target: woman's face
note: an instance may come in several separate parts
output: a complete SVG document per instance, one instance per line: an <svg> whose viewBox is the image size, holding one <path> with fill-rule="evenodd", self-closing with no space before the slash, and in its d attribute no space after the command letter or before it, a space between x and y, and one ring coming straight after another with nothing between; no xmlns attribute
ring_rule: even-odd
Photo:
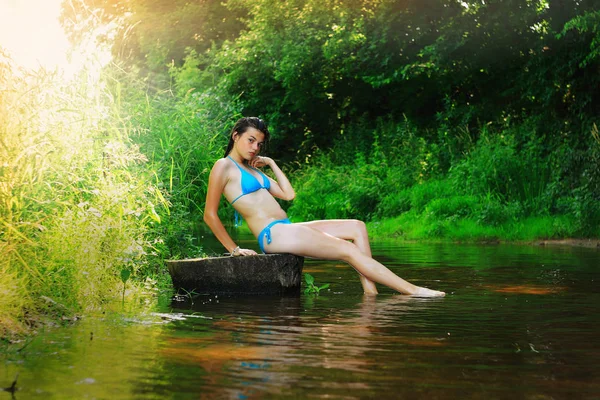
<svg viewBox="0 0 600 400"><path fill-rule="evenodd" d="M250 160L257 156L262 148L264 144L264 134L260 131L254 128L250 127L244 133L240 134L235 133L234 135L235 147L236 151L246 160Z"/></svg>

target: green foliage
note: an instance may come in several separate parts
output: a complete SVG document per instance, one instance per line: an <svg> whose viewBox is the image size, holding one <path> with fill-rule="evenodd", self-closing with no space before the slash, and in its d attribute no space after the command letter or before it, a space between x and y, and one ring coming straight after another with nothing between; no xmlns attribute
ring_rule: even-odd
<svg viewBox="0 0 600 400"><path fill-rule="evenodd" d="M455 218L461 218L475 214L480 206L481 199L475 196L469 195L459 196L441 197L435 197L428 202L424 210L425 213L437 219L448 218L452 217Z"/></svg>
<svg viewBox="0 0 600 400"><path fill-rule="evenodd" d="M146 158L129 138L130 126L114 112L118 109L118 95L104 86L105 90L90 90L84 73L81 80L67 83L57 74L44 71L27 71L17 68L8 57L0 60L0 84L5 90L0 93L0 223L0 269L2 273L3 301L0 312L0 333L22 331L44 314L57 315L70 314L103 304L117 294L121 268L129 268L135 276L144 266L143 258L150 246L147 227L150 222L160 220L156 209L162 207L162 196L151 183L145 169ZM111 79L104 75L105 83Z"/></svg>
<svg viewBox="0 0 600 400"><path fill-rule="evenodd" d="M580 67L584 68L590 64L597 62L600 55L600 10L595 10L593 11L585 12L584 14L576 16L565 24L561 32L557 37L559 40L565 37L572 31L577 31L578 34L587 34L590 38L589 52L580 63Z"/></svg>
<svg viewBox="0 0 600 400"><path fill-rule="evenodd" d="M543 237L600 235L600 140L598 133L600 102L599 14L595 0L480 2L372 0L257 0L201 1L78 0L64 3L63 21L75 44L92 39L111 44L118 63L107 68L97 88L84 80L66 86L46 72L18 71L0 54L0 280L0 332L22 330L24 316L44 312L59 314L102 304L118 290L120 271L130 270L132 284L148 277L167 283L163 260L201 255L203 245L194 234L201 219L210 167L221 156L231 124L241 115L259 115L268 121L273 134L270 152L289 172L298 194L289 211L294 219L351 218L384 220L375 231L412 239L449 238L459 240L526 240ZM220 207L224 220L231 218L232 208ZM51 299L39 305L39 296Z"/></svg>
<svg viewBox="0 0 600 400"><path fill-rule="evenodd" d="M407 122L396 124L388 119L379 119L375 125L375 130L361 122L350 125L344 135L335 142L331 152L317 154L308 158L302 169L294 174L294 184L297 194L296 199L289 210L290 214L302 220L330 218L357 218L367 220L408 209L410 200L405 189L429 176L431 171L430 155L424 141L416 136L413 128Z"/></svg>
<svg viewBox="0 0 600 400"><path fill-rule="evenodd" d="M198 2L191 2L183 0L164 0L142 1L116 0L105 2L99 2L92 0L77 0L64 3L61 21L73 43L80 43L86 40L91 33L101 43L110 43L113 47L113 53L117 61L136 67L152 78L153 83L165 88L168 84L165 72L174 64L181 65L188 48L194 48L199 55L210 50L212 46L235 38L244 26L238 20L242 15L235 12L220 0L206 0ZM110 25L116 28L107 36L106 31Z"/></svg>
<svg viewBox="0 0 600 400"><path fill-rule="evenodd" d="M408 211L444 218L469 216L482 223L499 224L525 216L565 213L579 216L582 234L593 228L595 194L594 171L586 165L596 160L586 134L598 119L598 12L593 0L534 2L524 0L484 3L477 1L453 2L433 0L418 2L355 0L349 2L305 0L282 2L264 0L206 1L201 5L184 2L119 2L108 4L82 0L65 8L65 21L72 23L74 37L91 28L77 18L101 11L102 19L120 24L113 51L130 66L136 66L154 82L171 82L176 92L148 92L148 102L140 95L135 122L143 131L138 141L158 172L158 180L176 213L160 216L171 220L162 229L192 219L202 205L204 170L215 159L223 139L211 137L231 125L234 115L259 115L268 120L274 133L272 147L278 161L296 161L294 179L299 196L290 210L299 219L354 217L365 219L380 218ZM169 249L194 239L167 240ZM208 144L205 152L191 150L199 142ZM175 236L168 228L160 234ZM199 118L190 116L200 107ZM172 255L189 253L175 250Z"/></svg>
<svg viewBox="0 0 600 400"><path fill-rule="evenodd" d="M365 164L358 166L347 166L331 167L317 161L312 167L301 173L295 182L297 194L294 202L288 212L295 217L302 220L346 218L368 218L373 211L377 203L377 191L382 185L382 180L376 175L380 170L375 165Z"/></svg>
<svg viewBox="0 0 600 400"><path fill-rule="evenodd" d="M567 121L576 130L591 117L595 119L594 106L598 104L597 84L598 10L593 0L535 2L524 0L484 3L477 1L452 2L436 0L402 2L397 0L356 0L343 2L336 0L297 0L282 2L267 0L204 1L199 4L178 0L96 2L91 0L79 0L65 5L63 20L75 42L80 42L85 32L105 40L109 37L95 31L102 24L115 23L113 51L121 60L137 67L164 88L171 82L166 75L168 65L178 92L214 90L237 103L243 114L262 115L275 129L274 149L285 159L302 159L316 147L327 149L359 118L372 122L383 116L399 121L405 116L426 135L442 130L454 137L463 129L476 138L481 125L544 115L540 120L544 125Z"/></svg>
<svg viewBox="0 0 600 400"><path fill-rule="evenodd" d="M307 273L302 274L304 275L306 286L305 284L304 294L306 294L319 295L321 290L327 288L331 285L327 284L319 286L318 286L314 284L314 277Z"/></svg>
<svg viewBox="0 0 600 400"><path fill-rule="evenodd" d="M509 132L492 136L486 133L480 139L469 155L452 167L449 176L454 182L454 189L462 193L479 196L493 196L505 204L512 202L519 202L524 206L527 212L543 212L548 209L549 204L545 203L545 193L550 180L550 169L547 162L547 155L543 143L537 140L532 140L524 145L518 146L516 134Z"/></svg>
<svg viewBox="0 0 600 400"><path fill-rule="evenodd" d="M537 232L543 238L559 237L563 235L597 235L597 187L598 177L597 168L598 138L579 161L582 165L572 166L583 174L580 178L569 183L558 169L574 161L568 156L574 152L568 148L551 151L542 140L521 141L524 132L508 126L501 134L492 134L488 129L480 135L480 140L469 147L467 155L455 163L447 174L436 178L422 179L428 175L424 166L427 155L432 153L425 145L419 152L425 156L413 158L413 166L422 172L409 179L402 179L396 167L386 167L394 155L378 151L379 142L373 143L369 164L361 153L356 153L353 167L332 162L347 154L339 151L316 157L312 164L296 174L298 194L289 212L297 219L345 218L382 219L402 215L400 226L383 230L390 235L414 239L453 238L460 240L495 240L499 239L532 240ZM533 218L540 229L533 227L523 228L522 221ZM569 222L553 225L552 220ZM397 163L404 164L403 157L399 157ZM597 131L593 130L591 137L597 136ZM569 191L565 183L576 190ZM349 142L343 141L342 146L347 146Z"/></svg>
<svg viewBox="0 0 600 400"><path fill-rule="evenodd" d="M124 268L121 270L120 277L123 284L122 297L122 302L124 305L125 296L126 284L129 279L131 276L131 270L128 268Z"/></svg>
<svg viewBox="0 0 600 400"><path fill-rule="evenodd" d="M551 186L556 212L573 215L577 221L578 233L584 236L598 236L600 228L600 188L600 171L598 167L600 163L600 136L596 125L594 125L588 138L585 142L587 149L583 150L575 149L563 146L558 153L560 160L554 179Z"/></svg>
<svg viewBox="0 0 600 400"><path fill-rule="evenodd" d="M121 114L135 127L131 138L148 158L148 169L153 172L155 183L168 206L156 210L160 219L149 224L153 238L153 249L146 268L154 274L164 273L163 260L199 257L204 254L202 244L193 233L201 222L210 171L215 161L221 157L227 141L230 127L239 115L230 103L225 103L215 94L181 90L180 96L170 91L149 92L140 79L135 74L122 72L118 80L130 83L127 93L123 94ZM232 220L232 208L224 203L220 210L224 220Z"/></svg>
<svg viewBox="0 0 600 400"><path fill-rule="evenodd" d="M29 280L29 277L18 273L18 267L10 264L8 256L15 251L8 246L12 246L4 241L0 241L0 253L4 258L0 263L0 338L4 338L12 334L20 334L24 332L26 328L23 322L25 315L33 300L27 289Z"/></svg>
<svg viewBox="0 0 600 400"><path fill-rule="evenodd" d="M120 274L121 280L125 285L131 276L131 270L128 268L123 268Z"/></svg>

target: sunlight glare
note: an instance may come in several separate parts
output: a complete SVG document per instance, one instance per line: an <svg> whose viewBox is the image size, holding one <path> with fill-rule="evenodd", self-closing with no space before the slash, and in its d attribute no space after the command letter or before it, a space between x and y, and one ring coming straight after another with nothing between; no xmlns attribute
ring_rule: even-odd
<svg viewBox="0 0 600 400"><path fill-rule="evenodd" d="M98 54L101 54L101 58L97 60L102 64L106 64L110 58L107 52L98 52L93 43L69 54L70 44L59 22L61 0L0 0L0 47L4 49L18 65L28 69L37 69L41 67L50 70L57 70L69 77L79 71L90 57L98 58Z"/></svg>

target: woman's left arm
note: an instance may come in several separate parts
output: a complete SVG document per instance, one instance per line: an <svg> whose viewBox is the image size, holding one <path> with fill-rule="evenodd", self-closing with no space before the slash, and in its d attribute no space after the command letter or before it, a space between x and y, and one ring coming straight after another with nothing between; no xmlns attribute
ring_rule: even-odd
<svg viewBox="0 0 600 400"><path fill-rule="evenodd" d="M269 178L271 182L270 193L275 197L285 200L292 200L295 196L295 192L287 177L275 162L274 160L268 157L257 156L250 161L249 165L255 168L267 165L271 168L276 178L275 180Z"/></svg>

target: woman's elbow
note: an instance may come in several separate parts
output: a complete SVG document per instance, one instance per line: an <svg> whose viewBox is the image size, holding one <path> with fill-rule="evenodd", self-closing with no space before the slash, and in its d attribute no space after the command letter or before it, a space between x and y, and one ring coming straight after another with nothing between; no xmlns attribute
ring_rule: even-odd
<svg viewBox="0 0 600 400"><path fill-rule="evenodd" d="M286 193L285 201L286 199L286 201L290 201L294 199L295 197L295 192L293 191L289 192L291 193Z"/></svg>
<svg viewBox="0 0 600 400"><path fill-rule="evenodd" d="M211 227L215 220L215 216L214 213L209 213L205 212L203 216L203 219L206 224L210 227Z"/></svg>

